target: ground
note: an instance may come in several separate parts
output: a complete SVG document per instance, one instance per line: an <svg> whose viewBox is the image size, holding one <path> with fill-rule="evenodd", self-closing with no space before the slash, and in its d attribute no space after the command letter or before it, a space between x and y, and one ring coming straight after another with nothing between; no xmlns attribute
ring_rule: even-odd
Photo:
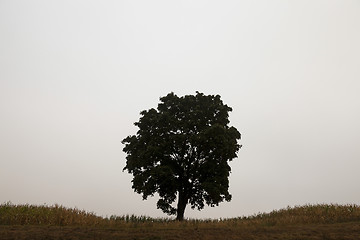
<svg viewBox="0 0 360 240"><path fill-rule="evenodd" d="M81 240L85 239L128 240L177 240L188 239L205 240L226 239L231 240L236 239L243 240L278 240L282 239L291 240L341 240L360 239L360 222L351 222L347 223L327 224L313 224L285 226L258 226L243 228L238 226L206 227L187 226L182 229L178 227L174 228L170 226L161 228L157 227L133 227L129 228L113 227L92 227L60 226L0 225L0 240L25 240L27 239L40 240L50 239L59 240Z"/></svg>

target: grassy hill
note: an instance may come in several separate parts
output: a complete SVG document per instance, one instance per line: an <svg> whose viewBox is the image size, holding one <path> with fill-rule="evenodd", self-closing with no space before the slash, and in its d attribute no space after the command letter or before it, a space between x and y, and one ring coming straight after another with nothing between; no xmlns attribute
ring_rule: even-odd
<svg viewBox="0 0 360 240"><path fill-rule="evenodd" d="M209 219L205 220L192 219L181 222L166 218L152 218L141 216L113 216L104 218L82 210L66 208L58 205L50 206L18 205L7 203L0 205L0 239L133 239L155 240L170 239L251 239L257 240L267 239L360 239L360 206L354 205L309 205L283 209L267 213L258 214L253 216L216 220Z"/></svg>

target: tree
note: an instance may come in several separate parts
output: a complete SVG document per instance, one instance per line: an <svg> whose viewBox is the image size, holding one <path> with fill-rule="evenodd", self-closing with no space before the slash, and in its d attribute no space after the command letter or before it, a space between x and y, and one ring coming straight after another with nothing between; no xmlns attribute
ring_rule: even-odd
<svg viewBox="0 0 360 240"><path fill-rule="evenodd" d="M157 208L170 215L177 215L177 220L183 220L186 206L190 204L191 208L200 210L204 208L205 203L210 206L217 206L221 201L231 201L231 195L228 191L229 183L228 179L231 169L228 162L237 157L237 153L241 146L237 141L241 136L237 129L229 126L228 113L233 110L223 103L219 95L205 95L196 91L197 94L179 97L173 93L161 98L157 109L152 108L141 112L140 120L134 124L139 128L137 134L127 137L121 142L126 145L123 150L127 155L126 165L123 170L133 175L132 186L135 192L142 194L144 200L158 192L159 198ZM177 198L177 207L171 206Z"/></svg>

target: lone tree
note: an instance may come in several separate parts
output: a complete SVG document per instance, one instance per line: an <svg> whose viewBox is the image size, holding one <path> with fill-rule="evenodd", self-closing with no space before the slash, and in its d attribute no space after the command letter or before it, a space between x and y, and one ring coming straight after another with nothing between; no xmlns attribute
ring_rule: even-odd
<svg viewBox="0 0 360 240"><path fill-rule="evenodd" d="M241 135L236 128L229 126L228 113L233 110L223 103L219 95L205 95L196 91L197 94L179 97L173 93L161 98L157 109L142 110L140 120L134 124L140 129L135 135L129 136L121 142L126 145L123 150L127 155L127 161L124 169L133 175L132 186L135 192L142 194L144 200L158 192L160 198L157 203L157 208L170 215L177 215L177 220L183 220L186 206L190 204L192 209L196 208L200 210L204 208L205 203L212 207L225 200L230 202L231 196L228 191L229 183L228 177L231 169L228 163L237 156L237 153L241 146L237 142ZM171 206L177 198L177 207Z"/></svg>

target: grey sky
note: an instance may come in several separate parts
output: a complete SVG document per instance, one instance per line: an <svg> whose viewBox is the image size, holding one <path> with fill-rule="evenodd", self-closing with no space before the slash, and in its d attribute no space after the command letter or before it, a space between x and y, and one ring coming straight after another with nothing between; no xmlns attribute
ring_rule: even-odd
<svg viewBox="0 0 360 240"><path fill-rule="evenodd" d="M231 165L230 191L234 199L215 208L206 207L202 212L186 210L185 217L234 217L307 203L360 203L359 181L360 155L359 141L360 127L360 1L341 0L261 1L12 1L0 0L0 202L39 204L62 204L68 207L76 207L104 215L133 213L138 215L165 216L156 206L156 198L145 201L131 189L131 175L121 171L126 162L120 141L137 130L132 124L139 119L139 111L157 106L160 97L172 91L179 95L192 94L198 91L208 94L220 94L224 102L233 108L230 118L231 122L242 134L242 149Z"/></svg>

